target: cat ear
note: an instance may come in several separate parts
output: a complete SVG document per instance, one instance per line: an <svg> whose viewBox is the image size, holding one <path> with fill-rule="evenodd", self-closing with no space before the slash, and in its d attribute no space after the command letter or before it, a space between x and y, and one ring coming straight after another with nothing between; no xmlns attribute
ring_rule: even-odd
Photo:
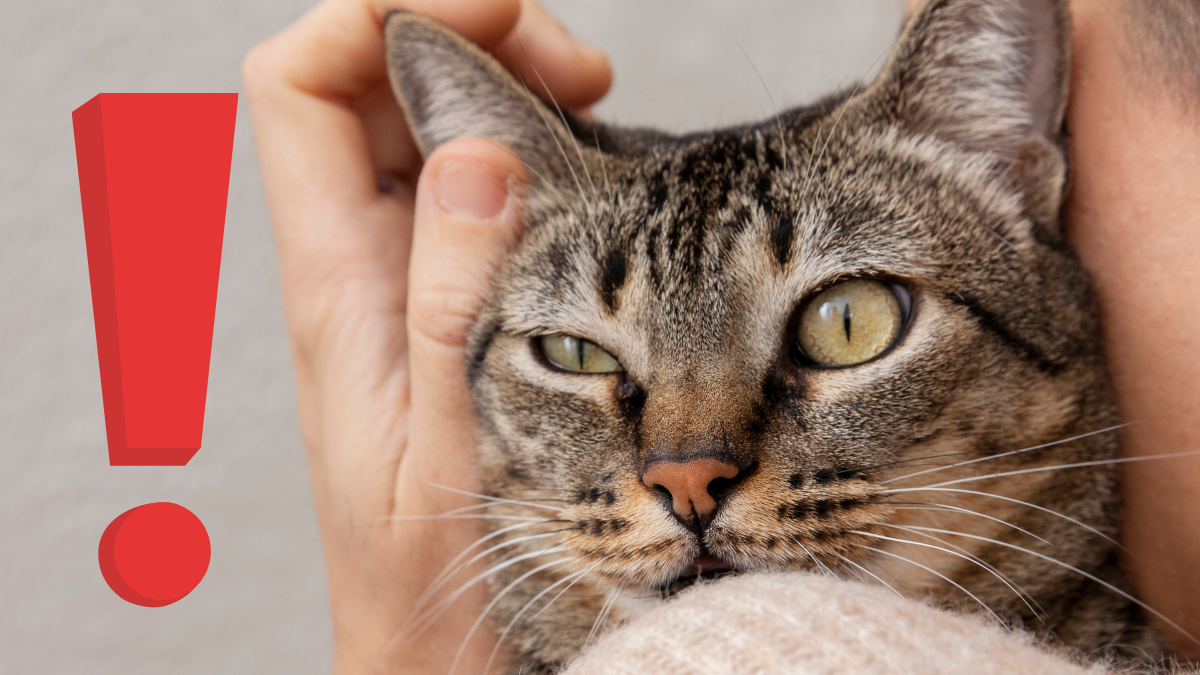
<svg viewBox="0 0 1200 675"><path fill-rule="evenodd" d="M550 180L570 171L562 159L563 148L571 147L571 135L557 113L546 106L489 54L437 21L420 15L397 11L389 14L384 22L387 65L392 88L409 122L414 139L423 157L427 157L441 144L462 136L477 136L505 143L529 168L534 176Z"/></svg>
<svg viewBox="0 0 1200 675"><path fill-rule="evenodd" d="M907 25L879 81L879 91L891 113L909 130L932 135L960 144L970 150L996 153L1005 163L1019 162L1029 141L1058 138L1065 109L1068 74L1070 29L1066 0L931 0Z"/></svg>

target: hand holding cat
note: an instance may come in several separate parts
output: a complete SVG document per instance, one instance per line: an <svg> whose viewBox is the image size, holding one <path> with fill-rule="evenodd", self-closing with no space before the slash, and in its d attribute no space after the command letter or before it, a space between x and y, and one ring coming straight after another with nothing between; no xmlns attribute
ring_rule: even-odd
<svg viewBox="0 0 1200 675"><path fill-rule="evenodd" d="M482 532L474 518L420 520L473 502L436 485L474 491L475 418L464 380L462 348L466 331L486 289L490 267L520 227L519 213L508 192L526 177L520 162L503 148L482 139L461 139L440 149L423 165L385 77L381 24L388 10L407 9L436 17L488 49L517 73L535 69L556 99L574 108L596 101L607 89L612 76L605 56L570 37L546 11L531 0L329 0L250 52L243 70L279 256L285 307L297 378L300 417L326 556L334 621L337 673L445 671L487 599L480 584L464 595L420 637L420 649L412 649L399 630L434 577ZM459 668L478 673L495 643L486 636L474 639Z"/></svg>

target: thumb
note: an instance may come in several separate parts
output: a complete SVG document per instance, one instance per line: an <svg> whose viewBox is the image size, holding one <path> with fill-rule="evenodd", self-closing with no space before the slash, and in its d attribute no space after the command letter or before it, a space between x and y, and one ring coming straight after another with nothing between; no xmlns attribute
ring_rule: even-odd
<svg viewBox="0 0 1200 675"><path fill-rule="evenodd" d="M414 498L430 506L462 503L448 492L438 496L417 480L476 491L475 455L477 424L466 381L465 348L467 333L490 288L490 275L520 231L520 214L514 191L527 179L523 165L511 152L496 143L478 138L461 138L441 146L429 158L419 178L410 266L407 316L409 348L410 397L409 440L401 470L400 499Z"/></svg>

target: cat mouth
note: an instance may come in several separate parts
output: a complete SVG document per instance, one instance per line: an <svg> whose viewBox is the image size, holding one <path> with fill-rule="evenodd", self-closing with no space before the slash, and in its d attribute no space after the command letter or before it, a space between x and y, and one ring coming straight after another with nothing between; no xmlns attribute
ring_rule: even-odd
<svg viewBox="0 0 1200 675"><path fill-rule="evenodd" d="M714 580L737 574L739 570L734 565L715 555L708 554L695 558L687 569L677 577L661 585L657 589L663 599L668 599L683 590L699 582Z"/></svg>

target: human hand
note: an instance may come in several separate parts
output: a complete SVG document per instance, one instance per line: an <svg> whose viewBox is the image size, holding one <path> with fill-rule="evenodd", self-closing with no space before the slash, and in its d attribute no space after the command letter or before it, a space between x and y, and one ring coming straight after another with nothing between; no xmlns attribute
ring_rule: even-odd
<svg viewBox="0 0 1200 675"><path fill-rule="evenodd" d="M581 108L606 92L612 76L605 56L573 38L534 0L326 0L285 30L253 48L243 68L279 259L285 309L297 379L299 414L328 569L335 642L335 672L446 672L487 600L479 584L453 604L417 641L398 631L432 581L457 554L483 533L476 519L413 519L471 504L470 497L434 486L477 492L474 410L465 383L463 348L466 332L487 289L489 272L520 230L520 210L509 194L527 175L516 157L483 139L464 138L439 148L423 164L386 80L382 26L387 11L403 8L437 18L490 51L518 75L545 87L564 106ZM465 649L459 672L480 672L492 651L495 636L480 633Z"/></svg>

